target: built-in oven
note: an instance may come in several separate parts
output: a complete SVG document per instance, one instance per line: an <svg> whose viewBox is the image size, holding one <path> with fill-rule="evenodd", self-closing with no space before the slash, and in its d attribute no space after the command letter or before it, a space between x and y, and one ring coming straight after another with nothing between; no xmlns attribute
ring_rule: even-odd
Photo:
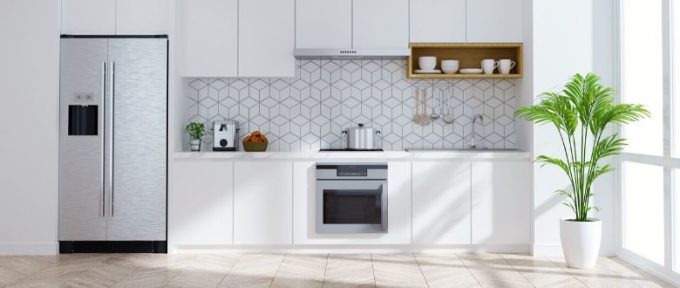
<svg viewBox="0 0 680 288"><path fill-rule="evenodd" d="M316 227L317 233L386 233L388 229L388 192L387 183L388 167L386 163L363 163L359 164L343 163L317 163L316 168Z"/></svg>

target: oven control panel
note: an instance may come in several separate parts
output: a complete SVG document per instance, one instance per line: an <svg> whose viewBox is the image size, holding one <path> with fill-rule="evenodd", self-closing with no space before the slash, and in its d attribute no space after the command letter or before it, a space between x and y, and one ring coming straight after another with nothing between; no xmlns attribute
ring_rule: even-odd
<svg viewBox="0 0 680 288"><path fill-rule="evenodd" d="M317 179L329 179L327 180L349 178L355 179L359 178L366 179L386 179L387 175L387 163L379 163L345 164L347 163L339 164L317 163L316 168Z"/></svg>
<svg viewBox="0 0 680 288"><path fill-rule="evenodd" d="M365 166L359 165L343 165L337 167L337 175L338 177L359 176L368 176L367 172L368 170L369 169Z"/></svg>

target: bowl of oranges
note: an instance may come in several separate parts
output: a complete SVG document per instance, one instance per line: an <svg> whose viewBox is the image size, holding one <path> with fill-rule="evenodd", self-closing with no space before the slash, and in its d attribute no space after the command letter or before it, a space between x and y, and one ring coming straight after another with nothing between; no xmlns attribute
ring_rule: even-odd
<svg viewBox="0 0 680 288"><path fill-rule="evenodd" d="M245 151L250 152L262 152L266 151L268 144L268 140L266 136L262 133L257 130L249 134L244 137L242 142Z"/></svg>

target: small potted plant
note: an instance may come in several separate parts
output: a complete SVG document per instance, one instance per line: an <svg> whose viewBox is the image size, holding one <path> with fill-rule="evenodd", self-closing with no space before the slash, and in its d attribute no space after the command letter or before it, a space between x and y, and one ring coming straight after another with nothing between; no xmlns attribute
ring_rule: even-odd
<svg viewBox="0 0 680 288"><path fill-rule="evenodd" d="M594 184L599 177L614 170L613 166L605 162L606 158L619 154L627 142L617 134L609 134L607 129L610 124L625 125L650 116L650 112L641 105L633 104L616 104L614 100L614 89L599 84L599 77L593 74L582 75L576 74L560 93L548 92L541 94L539 104L519 108L514 115L538 124L553 124L561 141L563 153L555 156L541 155L535 160L542 165L553 165L563 171L570 183L570 188L555 191L565 197L564 205L570 208L573 213L573 217L562 219L560 223L560 232L562 248L568 266L574 268L592 268L596 263L601 241L601 220L591 217L593 210L599 210L592 203Z"/></svg>
<svg viewBox="0 0 680 288"><path fill-rule="evenodd" d="M192 152L196 152L201 150L201 139L205 133L205 126L201 123L195 122L191 122L185 127L185 131L190 137L190 144Z"/></svg>

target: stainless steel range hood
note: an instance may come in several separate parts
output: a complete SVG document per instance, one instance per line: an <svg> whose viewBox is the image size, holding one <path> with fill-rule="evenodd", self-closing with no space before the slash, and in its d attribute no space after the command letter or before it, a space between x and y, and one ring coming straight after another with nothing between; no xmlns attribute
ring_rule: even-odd
<svg viewBox="0 0 680 288"><path fill-rule="evenodd" d="M320 48L319 49L313 48L305 48L303 49L295 49L294 56L298 58L320 57L343 58L379 57L388 57L401 58L408 57L410 52L408 48L373 49L342 49Z"/></svg>

